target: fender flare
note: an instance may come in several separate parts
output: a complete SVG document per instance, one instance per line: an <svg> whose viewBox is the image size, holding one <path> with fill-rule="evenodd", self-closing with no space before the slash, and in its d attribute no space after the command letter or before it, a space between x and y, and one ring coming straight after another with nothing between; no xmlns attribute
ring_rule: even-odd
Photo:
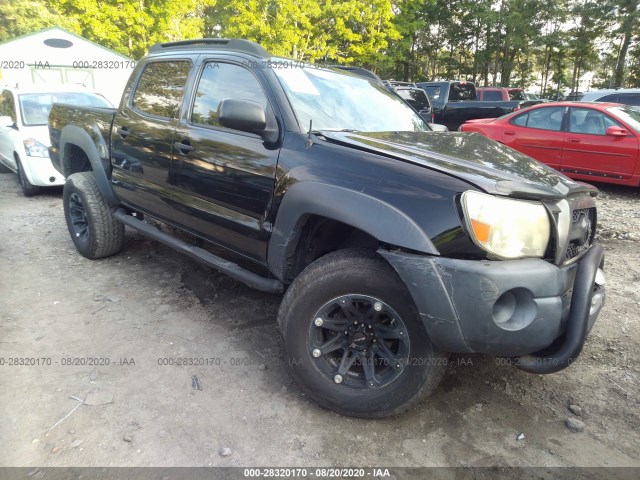
<svg viewBox="0 0 640 480"><path fill-rule="evenodd" d="M349 225L361 230L382 242L399 247L434 255L440 255L429 237L413 219L397 208L379 199L364 193L333 185L303 181L290 186L280 204L268 248L267 260L269 268L279 279L284 281L286 273L287 260L294 252L301 230L301 222L306 216L317 215Z"/></svg>
<svg viewBox="0 0 640 480"><path fill-rule="evenodd" d="M96 139L92 138L86 130L74 125L68 125L62 128L60 139L60 150L63 171L65 172L65 176L76 172L71 172L68 163L68 159L65 153L67 145L73 145L81 149L87 157L90 163L95 176L98 187L104 198L110 206L115 207L120 204L115 195L104 164L109 162L108 154L109 150L98 130L98 140L100 148L103 152L102 157L96 143Z"/></svg>

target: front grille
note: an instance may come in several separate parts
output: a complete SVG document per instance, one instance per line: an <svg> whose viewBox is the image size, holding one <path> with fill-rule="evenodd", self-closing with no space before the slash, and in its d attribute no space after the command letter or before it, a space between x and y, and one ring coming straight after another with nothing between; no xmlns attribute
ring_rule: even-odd
<svg viewBox="0 0 640 480"><path fill-rule="evenodd" d="M565 256L565 263L580 256L590 248L594 237L594 232L596 216L595 208L584 208L582 209L577 209L572 212L572 221L569 232L568 239L569 241Z"/></svg>

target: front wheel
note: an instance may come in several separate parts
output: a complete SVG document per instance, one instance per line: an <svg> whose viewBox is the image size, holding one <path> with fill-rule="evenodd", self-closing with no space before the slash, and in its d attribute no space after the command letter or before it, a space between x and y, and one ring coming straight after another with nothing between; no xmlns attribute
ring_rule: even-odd
<svg viewBox="0 0 640 480"><path fill-rule="evenodd" d="M63 194L63 203L66 222L73 242L80 253L87 258L96 259L113 255L121 249L124 241L124 225L117 221L113 214L113 210L105 201L96 183L94 173L89 171L72 174L66 181Z"/></svg>
<svg viewBox="0 0 640 480"><path fill-rule="evenodd" d="M40 193L40 187L32 185L28 179L25 172L20 160L16 158L17 173L18 177L21 187L24 196L29 197L34 196Z"/></svg>
<svg viewBox="0 0 640 480"><path fill-rule="evenodd" d="M300 386L311 398L324 407L351 416L373 418L398 414L416 404L434 391L446 371L448 355L438 352L431 343L410 295L395 271L374 252L350 249L331 253L319 259L304 270L288 289L281 306L278 319L288 357L288 364Z"/></svg>

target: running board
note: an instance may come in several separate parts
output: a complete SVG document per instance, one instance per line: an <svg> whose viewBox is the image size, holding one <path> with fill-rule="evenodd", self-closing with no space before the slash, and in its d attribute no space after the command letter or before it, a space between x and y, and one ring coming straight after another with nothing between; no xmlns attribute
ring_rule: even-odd
<svg viewBox="0 0 640 480"><path fill-rule="evenodd" d="M128 214L123 208L116 210L114 216L120 222L134 229L159 242L183 253L245 284L250 287L263 291L273 293L281 293L284 289L283 284L279 280L266 278L243 268L236 264L223 259L201 248L192 245L161 231L157 228Z"/></svg>

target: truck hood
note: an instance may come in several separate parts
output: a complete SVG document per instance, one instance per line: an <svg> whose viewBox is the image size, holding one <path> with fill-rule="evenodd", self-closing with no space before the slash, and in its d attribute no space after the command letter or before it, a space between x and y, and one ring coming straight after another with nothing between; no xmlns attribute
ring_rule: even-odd
<svg viewBox="0 0 640 480"><path fill-rule="evenodd" d="M375 132L371 133L322 131L322 135L330 142L374 153L418 165L451 175L466 181L489 193L520 198L547 199L557 199L576 192L588 192L595 197L597 191L595 187L574 181L545 165L521 153L476 133L450 132Z"/></svg>

